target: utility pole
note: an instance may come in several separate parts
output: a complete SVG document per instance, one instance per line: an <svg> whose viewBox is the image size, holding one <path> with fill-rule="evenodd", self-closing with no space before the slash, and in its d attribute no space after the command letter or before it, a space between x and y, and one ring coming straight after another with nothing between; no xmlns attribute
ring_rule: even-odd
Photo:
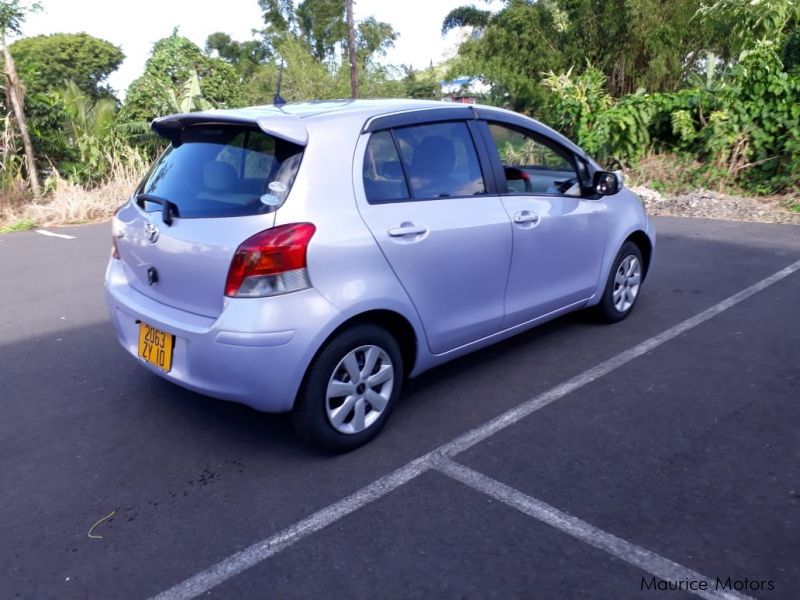
<svg viewBox="0 0 800 600"><path fill-rule="evenodd" d="M354 100L359 97L359 89L357 65L355 29L353 10L353 0L346 0L346 15L348 34L348 54L350 71L351 87L351 96Z"/></svg>

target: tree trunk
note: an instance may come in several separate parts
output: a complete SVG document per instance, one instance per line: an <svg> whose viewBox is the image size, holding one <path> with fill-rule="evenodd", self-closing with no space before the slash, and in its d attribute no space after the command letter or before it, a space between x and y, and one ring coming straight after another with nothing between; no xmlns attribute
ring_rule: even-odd
<svg viewBox="0 0 800 600"><path fill-rule="evenodd" d="M348 54L350 71L351 87L351 96L354 100L359 97L359 87L357 67L356 42L355 37L355 27L353 13L353 0L346 0L346 14L348 34Z"/></svg>
<svg viewBox="0 0 800 600"><path fill-rule="evenodd" d="M35 198L41 197L41 192L32 144L24 113L24 103L21 83L18 77L13 59L4 39L0 43L2 43L7 87L7 95L11 103L15 118L23 143L29 184Z"/></svg>

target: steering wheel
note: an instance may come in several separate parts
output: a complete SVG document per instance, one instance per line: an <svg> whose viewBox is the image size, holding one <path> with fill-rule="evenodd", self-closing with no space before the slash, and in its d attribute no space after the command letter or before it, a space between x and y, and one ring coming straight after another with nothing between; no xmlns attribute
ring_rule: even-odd
<svg viewBox="0 0 800 600"><path fill-rule="evenodd" d="M555 186L559 193L564 194L574 185L578 182L577 178L573 177L565 180L557 181L553 182Z"/></svg>
<svg viewBox="0 0 800 600"><path fill-rule="evenodd" d="M522 169L515 167L505 166L504 169L505 177L507 181L522 181L524 185L524 192L532 192L532 186L529 175Z"/></svg>

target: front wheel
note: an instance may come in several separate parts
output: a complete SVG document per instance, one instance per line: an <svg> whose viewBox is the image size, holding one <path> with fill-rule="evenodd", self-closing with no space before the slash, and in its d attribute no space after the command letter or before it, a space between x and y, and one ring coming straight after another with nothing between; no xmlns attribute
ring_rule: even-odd
<svg viewBox="0 0 800 600"><path fill-rule="evenodd" d="M644 271L642 255L638 246L633 241L626 241L615 258L601 301L596 307L596 313L601 320L608 323L615 323L627 317L633 309L640 292Z"/></svg>
<svg viewBox="0 0 800 600"><path fill-rule="evenodd" d="M364 324L345 330L332 339L316 357L309 368L292 413L293 424L301 436L312 444L325 449L340 452L357 448L372 439L382 428L400 394L404 370L400 348L391 334L376 325Z"/></svg>

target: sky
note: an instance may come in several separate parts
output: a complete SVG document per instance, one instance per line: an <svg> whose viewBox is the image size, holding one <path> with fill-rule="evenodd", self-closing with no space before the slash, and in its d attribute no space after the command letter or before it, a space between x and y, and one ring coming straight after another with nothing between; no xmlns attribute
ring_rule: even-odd
<svg viewBox="0 0 800 600"><path fill-rule="evenodd" d="M29 16L23 28L23 36L63 32L70 33L85 32L121 47L126 56L124 63L108 80L112 88L123 93L132 80L141 74L154 42L171 34L174 27L202 48L208 35L217 31L226 32L239 41L252 38L252 29L263 26L257 0L130 0L126 1L92 0L40 0L44 11ZM441 24L447 13L455 7L470 3L470 0L356 0L354 10L356 21L371 16L391 24L401 35L384 60L391 64L410 64L417 68L427 67L432 60L435 64L454 51L458 41L456 31L443 38L441 34Z"/></svg>

